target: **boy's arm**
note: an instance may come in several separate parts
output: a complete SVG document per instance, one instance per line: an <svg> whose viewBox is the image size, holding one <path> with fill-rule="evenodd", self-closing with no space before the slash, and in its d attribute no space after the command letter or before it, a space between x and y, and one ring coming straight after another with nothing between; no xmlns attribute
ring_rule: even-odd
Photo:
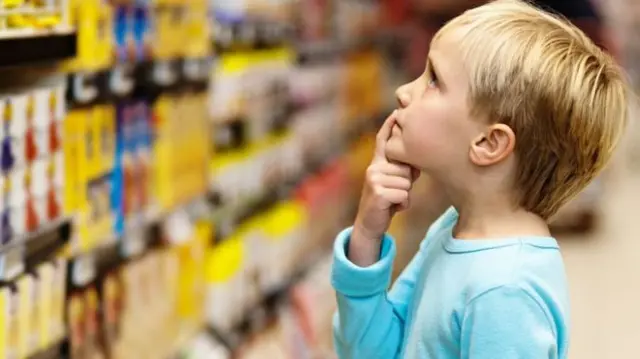
<svg viewBox="0 0 640 359"><path fill-rule="evenodd" d="M390 284L394 257L396 253L396 248L393 240L389 235L385 235L382 241L380 260L371 266L364 268L358 267L347 258L347 251L351 230L349 229L339 235L334 248L334 264L332 276L332 282L337 294L338 311L333 323L334 341L339 358L344 359L366 358L371 359L393 359L398 357L404 335L404 328L409 300L413 295L413 290L418 272L423 260L422 248L403 272L387 296L387 290Z"/></svg>
<svg viewBox="0 0 640 359"><path fill-rule="evenodd" d="M566 357L566 346L563 342L565 335L563 322L556 323L542 303L526 291L517 287L506 286L491 290L475 299L469 304L461 322L461 359L555 359L561 357Z"/></svg>
<svg viewBox="0 0 640 359"><path fill-rule="evenodd" d="M350 237L351 229L344 230L338 237L334 246L334 264L332 276L332 283L337 293L338 312L334 319L334 343L340 359L393 359L398 357L404 337L404 327L418 277L424 261L426 251L434 236L440 229L455 220L457 214L453 208L443 214L431 227L418 252L396 281L391 290L387 292L390 282L396 248L393 240L388 234L383 237L381 249L380 260L371 266L364 268L358 267L349 260L346 254Z"/></svg>

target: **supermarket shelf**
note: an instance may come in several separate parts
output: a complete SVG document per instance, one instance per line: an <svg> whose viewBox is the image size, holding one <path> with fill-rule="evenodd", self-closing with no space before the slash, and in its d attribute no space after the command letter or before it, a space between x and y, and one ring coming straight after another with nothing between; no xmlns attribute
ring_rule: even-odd
<svg viewBox="0 0 640 359"><path fill-rule="evenodd" d="M204 201L198 198L171 211L159 213L150 213L136 221L129 220L126 226L125 234L119 238L113 237L87 252L74 254L69 262L69 285L73 288L81 288L93 282L105 273L127 261L143 254L151 248L159 247L165 243L160 234L160 226L169 214L182 209L192 216L201 217L208 213Z"/></svg>
<svg viewBox="0 0 640 359"><path fill-rule="evenodd" d="M319 173L322 169L339 155L338 147L321 156L307 159L302 171L291 178L283 178L278 187L265 190L262 196L245 200L240 204L235 205L233 209L227 208L228 204L223 202L219 193L212 191L206 196L209 207L213 209L213 219L216 225L215 243L225 239L243 221L269 208L279 201L291 197L292 192L309 176ZM368 120L354 121L357 125L349 129L344 135L347 143L354 143L365 133L375 133L391 111L384 111Z"/></svg>
<svg viewBox="0 0 640 359"><path fill-rule="evenodd" d="M36 231L13 239L11 243L5 245L0 248L0 278L4 281L11 281L24 272L25 269L32 268L54 256L67 243L70 238L71 232L71 221L68 217L47 224Z"/></svg>
<svg viewBox="0 0 640 359"><path fill-rule="evenodd" d="M265 20L255 19L243 19L225 18L217 17L214 26L215 39L214 43L214 47L218 53L222 53L237 50L270 48L284 45L291 42L292 34L292 26L288 24Z"/></svg>
<svg viewBox="0 0 640 359"><path fill-rule="evenodd" d="M100 274L110 269L118 266L122 261L118 244L114 239L103 244L86 253L81 253L74 256L68 261L68 287L72 289L77 288L82 288L92 283L98 278Z"/></svg>
<svg viewBox="0 0 640 359"><path fill-rule="evenodd" d="M244 317L230 332L224 332L207 325L206 331L214 340L222 344L233 353L242 345L242 343L251 337L253 333L259 333L276 320L279 308L287 303L291 291L306 275L318 262L322 256L318 255L317 257L307 261L305 265L296 272L284 283L263 295L263 299L251 309L246 312Z"/></svg>
<svg viewBox="0 0 640 359"><path fill-rule="evenodd" d="M66 344L66 340L65 340L35 354L26 358L29 359L59 359L61 355L62 349Z"/></svg>
<svg viewBox="0 0 640 359"><path fill-rule="evenodd" d="M294 276L286 283L279 288L265 295L263 300L257 305L245 313L244 318L231 330L227 332L219 330L210 326L206 327L206 332L216 341L221 343L231 352L236 351L246 339L250 337L252 333L256 333L265 329L276 317L278 307L284 303L288 297L289 291L298 281L301 275Z"/></svg>
<svg viewBox="0 0 640 359"><path fill-rule="evenodd" d="M81 107L90 106L100 103L112 102L118 99L133 97L140 97L153 98L161 93L170 92L188 91L203 92L208 89L211 62L211 58L195 58L191 59L161 60L131 64L124 63L105 70L78 72L68 76L67 99L72 107Z"/></svg>
<svg viewBox="0 0 640 359"><path fill-rule="evenodd" d="M352 53L376 47L378 45L387 43L397 38L397 32L388 30L379 32L370 36L360 37L356 39L333 39L311 42L300 42L294 45L300 63L317 62L322 62L343 56Z"/></svg>
<svg viewBox="0 0 640 359"><path fill-rule="evenodd" d="M75 31L56 32L52 34L50 31L44 32L14 32L12 31L0 37L0 52L2 55L0 58L0 67L9 67L31 65L59 61L76 55L76 50L77 40Z"/></svg>

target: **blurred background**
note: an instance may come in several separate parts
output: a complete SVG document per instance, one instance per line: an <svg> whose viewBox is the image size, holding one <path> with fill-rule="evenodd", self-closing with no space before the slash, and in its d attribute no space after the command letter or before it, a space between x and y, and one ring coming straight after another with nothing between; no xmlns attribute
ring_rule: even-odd
<svg viewBox="0 0 640 359"><path fill-rule="evenodd" d="M332 240L339 231L353 222L364 172L370 160L376 129L395 107L394 88L422 72L431 37L443 23L481 0L5 0L0 3L0 137L1 141L0 358L217 358L332 359L331 318L336 302L329 282ZM573 301L571 358L637 358L636 342L640 335L639 225L632 214L638 198L640 159L636 130L632 123L618 156L608 170L553 221L565 257ZM539 1L540 5L569 17L619 60L637 86L640 79L640 0ZM399 245L396 275L414 254L429 224L439 215L425 210L424 179L413 192L413 208L395 218L392 231Z"/></svg>

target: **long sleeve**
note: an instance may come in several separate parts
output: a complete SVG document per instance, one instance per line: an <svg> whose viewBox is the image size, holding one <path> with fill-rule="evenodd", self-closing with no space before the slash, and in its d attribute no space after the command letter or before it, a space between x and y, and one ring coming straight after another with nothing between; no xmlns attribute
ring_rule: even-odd
<svg viewBox="0 0 640 359"><path fill-rule="evenodd" d="M386 234L382 242L381 258L378 262L367 268L358 267L347 258L346 252L352 229L347 229L339 235L334 247L334 264L332 276L332 283L337 293L338 312L334 320L334 342L340 359L393 359L398 357L403 339L404 326L410 301L422 259L421 251L416 255L397 281L392 290L387 294L391 278L393 261L396 253L394 240Z"/></svg>
<svg viewBox="0 0 640 359"><path fill-rule="evenodd" d="M560 357L558 339L562 333L558 333L563 328L556 328L551 316L540 301L536 300L535 296L518 287L502 286L491 290L474 299L467 307L461 325L461 359L555 359Z"/></svg>
<svg viewBox="0 0 640 359"><path fill-rule="evenodd" d="M457 212L452 208L440 217L431 227L418 252L396 281L391 290L387 292L390 284L393 262L396 251L394 241L389 235L385 235L382 241L380 260L368 268L358 267L347 258L346 250L350 239L351 229L346 230L339 234L334 246L334 263L332 277L332 283L337 293L338 312L334 319L334 340L339 359L397 359L402 349L405 325L414 295L414 289L424 261L425 254L436 232L453 222L457 216Z"/></svg>
<svg viewBox="0 0 640 359"><path fill-rule="evenodd" d="M333 333L336 350L340 359L394 359L400 356L405 335L404 331L414 295L414 290L428 250L436 234L457 220L458 214L452 206L431 225L424 240L420 244L420 249L396 281L392 288L388 292L396 249L393 239L388 234L383 237L379 261L366 268L358 267L347 258L347 250L351 236L351 227L339 233L333 248L334 257L331 281L336 293L338 304L338 310L333 322Z"/></svg>

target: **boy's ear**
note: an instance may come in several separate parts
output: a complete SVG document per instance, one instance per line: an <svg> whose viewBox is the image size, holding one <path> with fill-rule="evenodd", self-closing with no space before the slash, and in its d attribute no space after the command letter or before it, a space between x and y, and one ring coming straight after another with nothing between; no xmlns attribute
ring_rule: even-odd
<svg viewBox="0 0 640 359"><path fill-rule="evenodd" d="M470 159L475 165L482 166L489 166L500 162L509 156L514 151L516 139L515 134L511 128L504 124L495 124L488 127L485 132L473 139L470 148Z"/></svg>

